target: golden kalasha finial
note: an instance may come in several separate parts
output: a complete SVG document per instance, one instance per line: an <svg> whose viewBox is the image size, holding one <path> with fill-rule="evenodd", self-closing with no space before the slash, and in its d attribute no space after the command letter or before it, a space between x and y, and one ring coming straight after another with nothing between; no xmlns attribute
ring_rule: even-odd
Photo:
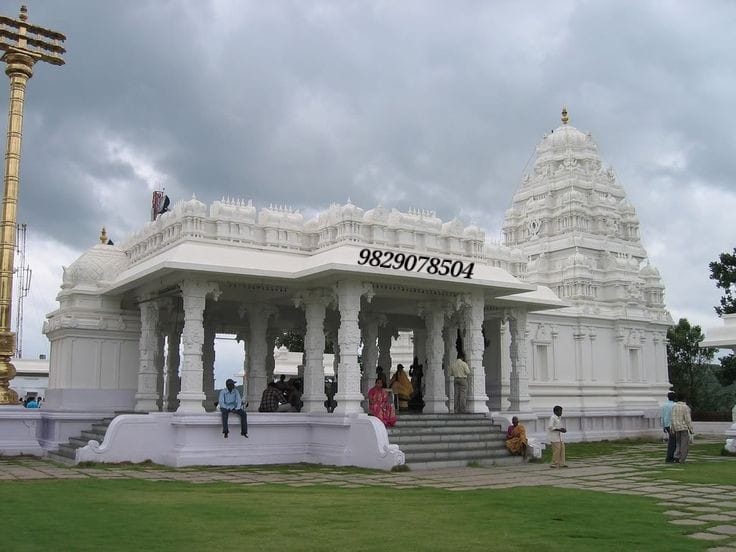
<svg viewBox="0 0 736 552"><path fill-rule="evenodd" d="M561 120L564 125L568 124L569 120L568 114L566 106L563 106L562 111L562 115Z"/></svg>
<svg viewBox="0 0 736 552"><path fill-rule="evenodd" d="M101 235L100 233L99 239L101 243L103 245L108 243L108 239L105 227L103 226L101 230Z"/></svg>
<svg viewBox="0 0 736 552"><path fill-rule="evenodd" d="M22 21L26 21L28 18L27 12L28 14L27 6L21 4L19 18Z"/></svg>

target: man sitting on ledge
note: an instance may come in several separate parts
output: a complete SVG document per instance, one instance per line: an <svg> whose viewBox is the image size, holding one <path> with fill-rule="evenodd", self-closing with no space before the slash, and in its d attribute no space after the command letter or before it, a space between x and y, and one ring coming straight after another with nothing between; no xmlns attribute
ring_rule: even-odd
<svg viewBox="0 0 736 552"><path fill-rule="evenodd" d="M285 401L283 394L278 388L275 382L271 381L263 392L259 408L259 412L278 412L280 404L284 403Z"/></svg>
<svg viewBox="0 0 736 552"><path fill-rule="evenodd" d="M221 412L222 418L223 437L228 438L229 432L228 419L230 411L236 414L241 418L241 435L247 438L247 416L243 408L242 399L239 392L235 387L235 381L229 378L226 382L226 388L220 391L218 404Z"/></svg>

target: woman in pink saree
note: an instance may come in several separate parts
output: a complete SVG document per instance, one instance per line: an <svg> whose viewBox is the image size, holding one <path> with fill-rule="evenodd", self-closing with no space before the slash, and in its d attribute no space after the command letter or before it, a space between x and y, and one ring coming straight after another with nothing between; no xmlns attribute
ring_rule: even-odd
<svg viewBox="0 0 736 552"><path fill-rule="evenodd" d="M390 401L388 391L383 386L383 381L380 377L376 379L375 384L368 392L369 406L369 410L371 414L379 419L387 427L391 427L395 425L397 419L394 408Z"/></svg>

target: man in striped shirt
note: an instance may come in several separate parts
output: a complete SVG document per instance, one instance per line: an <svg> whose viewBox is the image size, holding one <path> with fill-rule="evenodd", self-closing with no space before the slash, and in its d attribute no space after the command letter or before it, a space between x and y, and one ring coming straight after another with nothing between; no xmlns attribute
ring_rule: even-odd
<svg viewBox="0 0 736 552"><path fill-rule="evenodd" d="M685 463L687 458L690 435L694 433L692 425L690 407L682 400L682 396L678 396L678 400L672 408L671 430L674 431L676 438L676 449L674 455L674 462L679 463Z"/></svg>

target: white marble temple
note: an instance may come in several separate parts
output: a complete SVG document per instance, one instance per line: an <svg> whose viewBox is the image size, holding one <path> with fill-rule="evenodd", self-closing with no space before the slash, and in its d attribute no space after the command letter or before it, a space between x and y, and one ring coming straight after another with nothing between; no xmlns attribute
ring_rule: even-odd
<svg viewBox="0 0 736 552"><path fill-rule="evenodd" d="M564 406L571 441L649 434L656 430L659 405L669 388L664 338L671 319L664 305L664 288L640 241L637 215L612 169L604 166L592 137L569 125L565 117L563 124L541 140L531 172L523 177L503 224L504 243L487 240L484 231L455 219L444 221L428 210L363 209L351 203L333 205L309 221L298 210L277 206L257 208L252 201L224 198L208 206L194 198L180 202L119 245L97 244L64 270L58 309L48 315L44 330L51 343L49 387L44 412L58 417L81 411L102 415L121 410L154 413L150 428L173 427L172 411L192 421L212 410L213 333L236 334L244 343L243 364L250 409L256 408L262 390L278 363L273 353L273 338L281 330L304 333L305 412L323 417L324 339L335 343L334 365L338 380L336 420L361 420L365 391L378 363L388 372L409 351L423 362L431 412L451 411L446 368L462 348L473 371L468 386L469 410L494 416L522 415L532 437L543 440L545 422L555 403ZM206 443L220 435L207 419L214 437L191 428L177 434ZM107 440L96 450L123 450ZM384 439L378 427L369 423L375 434L369 441ZM365 466L353 454L349 461Z"/></svg>

